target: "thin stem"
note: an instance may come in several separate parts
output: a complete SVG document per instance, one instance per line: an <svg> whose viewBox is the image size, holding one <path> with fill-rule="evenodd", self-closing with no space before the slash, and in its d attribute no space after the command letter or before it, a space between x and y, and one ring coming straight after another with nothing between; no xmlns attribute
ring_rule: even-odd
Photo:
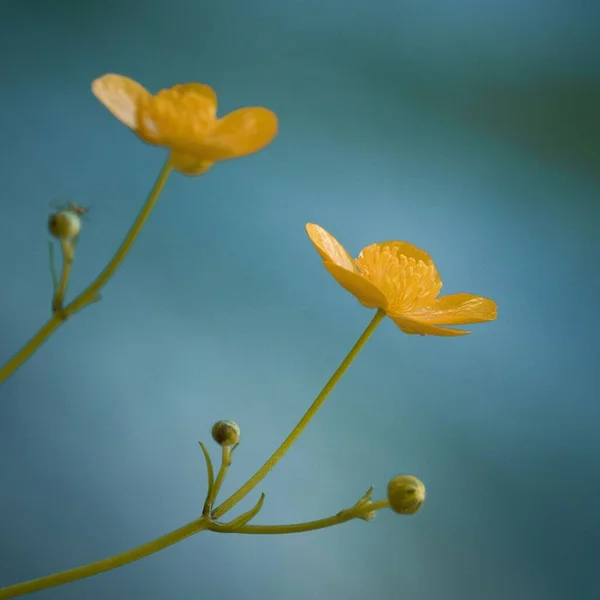
<svg viewBox="0 0 600 600"><path fill-rule="evenodd" d="M68 315L73 314L92 301L96 295L107 282L121 264L131 248L143 226L147 220L158 199L166 181L172 169L172 166L169 159L167 159L146 202L116 253L109 263L92 284L91 284L74 300L64 309Z"/></svg>
<svg viewBox="0 0 600 600"><path fill-rule="evenodd" d="M212 509L213 504L217 497L226 474L231 462L231 446L222 446L222 456L221 465L215 481L207 500L208 506L208 510Z"/></svg>
<svg viewBox="0 0 600 600"><path fill-rule="evenodd" d="M0 383L4 381L22 365L48 338L68 317L74 314L89 304L98 300L98 292L106 283L123 261L133 244L155 205L167 179L172 169L171 162L167 160L160 173L143 207L115 255L94 282L58 314L54 315L5 365L0 368Z"/></svg>
<svg viewBox="0 0 600 600"><path fill-rule="evenodd" d="M214 521L208 526L209 530L216 532L227 533L234 532L245 525L257 515L262 508L266 494L262 493L258 501L253 508L234 519L228 523L219 523Z"/></svg>
<svg viewBox="0 0 600 600"><path fill-rule="evenodd" d="M210 523L206 517L200 518L154 540L117 555L73 569L6 587L0 589L0 600L12 598L79 580L120 567L155 553L181 541L186 538L206 529Z"/></svg>
<svg viewBox="0 0 600 600"><path fill-rule="evenodd" d="M285 534L306 532L325 528L340 524L356 518L359 518L368 513L390 507L388 500L384 500L364 505L361 507L343 511L333 516L318 520L303 523L280 525L246 525L230 533L249 534L258 534L262 535L273 534ZM222 533L229 533L226 530Z"/></svg>
<svg viewBox="0 0 600 600"><path fill-rule="evenodd" d="M307 411L293 430L275 452L255 474L240 488L213 511L213 518L217 518L227 512L248 494L267 474L279 461L293 444L317 412L328 396L365 344L376 328L386 315L384 311L379 309L363 333Z"/></svg>
<svg viewBox="0 0 600 600"><path fill-rule="evenodd" d="M58 279L55 266L54 259L54 247L53 243L49 240L49 260L52 280L53 286L53 298L55 297L58 287Z"/></svg>
<svg viewBox="0 0 600 600"><path fill-rule="evenodd" d="M59 315L55 314L46 323L0 370L0 383L4 381L30 357L63 322L63 318Z"/></svg>
<svg viewBox="0 0 600 600"><path fill-rule="evenodd" d="M57 312L62 310L63 306L71 270L74 258L74 244L69 240L61 240L61 247L63 259L63 265L59 284L53 299L53 312Z"/></svg>
<svg viewBox="0 0 600 600"><path fill-rule="evenodd" d="M210 505L212 491L214 484L214 472L210 455L202 442L199 442L201 448L206 462L208 483L207 488L207 493L203 509L203 515L206 516L209 514L211 506Z"/></svg>

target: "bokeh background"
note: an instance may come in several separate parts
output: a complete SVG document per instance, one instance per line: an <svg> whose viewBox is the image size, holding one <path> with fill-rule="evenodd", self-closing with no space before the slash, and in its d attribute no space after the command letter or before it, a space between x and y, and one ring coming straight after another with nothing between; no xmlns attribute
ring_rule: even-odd
<svg viewBox="0 0 600 600"><path fill-rule="evenodd" d="M329 277L304 233L305 222L316 222L332 231L354 253L374 240L405 239L427 249L436 260L448 293L474 292L498 301L500 318L459 339L407 337L386 320L297 444L238 510L247 509L263 490L268 495L258 523L294 522L325 517L353 504L372 483L380 499L391 476L413 472L428 484L425 509L412 518L382 512L373 520L295 536L257 537L204 533L124 569L37 594L38 599L257 599L555 600L600 598L597 569L600 552L600 420L597 336L600 164L600 11L597 3L566 0L485 1L195 0L3 0L0 4L0 252L0 360L8 359L49 316L51 288L45 226L52 199L66 197L92 207L80 241L70 291L80 292L108 261L131 223L164 160L164 151L144 145L109 114L90 93L90 81L107 71L130 75L152 90L187 81L207 82L218 90L222 113L246 105L266 105L278 113L281 125L277 141L259 155L219 165L201 178L174 176L128 259L103 292L103 301L76 316L0 389L0 584L6 585L100 559L152 539L197 517L204 501L205 471L197 440L210 443L210 425L220 417L238 420L244 436L223 491L230 494L264 461L288 433L372 317Z"/></svg>

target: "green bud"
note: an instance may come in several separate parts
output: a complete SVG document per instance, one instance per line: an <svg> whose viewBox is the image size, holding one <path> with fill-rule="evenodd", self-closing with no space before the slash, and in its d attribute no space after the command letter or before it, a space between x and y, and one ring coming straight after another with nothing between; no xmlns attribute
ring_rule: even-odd
<svg viewBox="0 0 600 600"><path fill-rule="evenodd" d="M391 509L398 514L414 514L421 508L426 496L426 490L424 484L417 478L411 475L396 476L389 482L387 490L388 499Z"/></svg>
<svg viewBox="0 0 600 600"><path fill-rule="evenodd" d="M71 240L79 235L81 228L81 220L78 215L71 211L66 210L62 210L54 213L48 218L48 229L51 235L52 235L60 240Z"/></svg>
<svg viewBox="0 0 600 600"><path fill-rule="evenodd" d="M220 446L232 446L240 442L240 428L234 421L228 420L223 420L215 423L212 428L212 437Z"/></svg>

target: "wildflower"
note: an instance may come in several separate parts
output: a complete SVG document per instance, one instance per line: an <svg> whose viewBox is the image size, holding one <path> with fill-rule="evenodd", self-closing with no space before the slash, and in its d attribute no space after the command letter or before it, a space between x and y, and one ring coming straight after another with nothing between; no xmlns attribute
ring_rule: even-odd
<svg viewBox="0 0 600 600"><path fill-rule="evenodd" d="M404 475L396 477L389 482L387 492L389 505L392 510L399 514L414 514L421 508L426 496L426 490L424 484L417 478L411 475Z"/></svg>
<svg viewBox="0 0 600 600"><path fill-rule="evenodd" d="M340 285L355 296L365 307L382 309L406 334L449 336L465 335L471 332L442 326L476 323L494 320L497 315L497 304L489 299L465 293L438 297L442 284L436 268L428 253L405 241L391 241L378 243L365 247L354 261L343 246L326 230L316 224L307 224L306 229L311 241L323 259L324 266Z"/></svg>
<svg viewBox="0 0 600 600"><path fill-rule="evenodd" d="M215 91L208 85L197 83L180 84L152 95L142 85L127 77L114 74L107 74L94 81L92 85L93 93L115 117L125 124L147 143L168 148L171 153L171 162L176 169L187 175L197 175L206 171L215 162L243 156L257 152L270 143L277 133L278 125L276 114L264 107L252 107L239 109L221 118L217 118L217 99Z"/></svg>

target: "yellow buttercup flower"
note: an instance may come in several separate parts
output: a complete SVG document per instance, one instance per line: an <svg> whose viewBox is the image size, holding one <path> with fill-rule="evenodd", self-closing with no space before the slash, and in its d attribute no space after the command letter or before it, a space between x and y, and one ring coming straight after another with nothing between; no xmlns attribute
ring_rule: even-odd
<svg viewBox="0 0 600 600"><path fill-rule="evenodd" d="M434 263L428 253L405 241L392 241L377 243L363 248L357 259L353 260L350 255L334 236L318 225L309 224L305 227L311 241L323 259L324 266L340 285L355 296L364 306L383 310L405 333L412 334L447 336L465 335L472 332L449 328L444 326L476 323L494 320L497 315L497 304L488 298L463 293L437 297L443 285Z"/></svg>
<svg viewBox="0 0 600 600"><path fill-rule="evenodd" d="M187 175L197 175L206 171L215 162L256 153L270 143L277 134L278 124L276 115L264 107L251 107L239 109L221 118L217 118L217 99L215 91L208 85L196 83L180 84L153 95L137 82L127 77L114 74L107 74L94 81L92 85L93 93L113 115L136 133L140 138L148 143L168 148L171 152L171 162L176 169Z"/></svg>

